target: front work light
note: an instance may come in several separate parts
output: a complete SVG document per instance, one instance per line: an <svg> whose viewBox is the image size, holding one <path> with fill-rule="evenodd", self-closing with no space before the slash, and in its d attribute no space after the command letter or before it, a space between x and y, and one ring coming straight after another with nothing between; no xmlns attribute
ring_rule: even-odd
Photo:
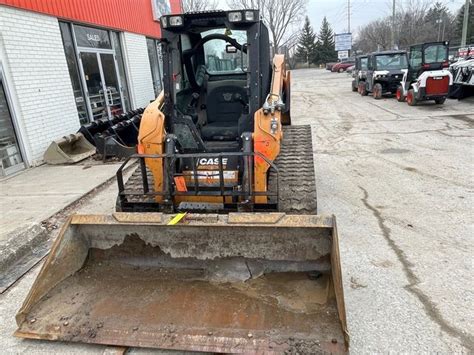
<svg viewBox="0 0 474 355"><path fill-rule="evenodd" d="M174 27L181 26L183 25L184 21L182 16L173 16L169 17L169 25Z"/></svg>
<svg viewBox="0 0 474 355"><path fill-rule="evenodd" d="M161 17L160 21L163 28L167 28L168 27L168 23L167 18L163 16L164 17Z"/></svg>
<svg viewBox="0 0 474 355"><path fill-rule="evenodd" d="M240 12L232 12L228 13L228 18L229 22L238 22L242 21L242 13Z"/></svg>
<svg viewBox="0 0 474 355"><path fill-rule="evenodd" d="M254 11L245 11L245 20L248 21L254 21L255 19L255 15Z"/></svg>

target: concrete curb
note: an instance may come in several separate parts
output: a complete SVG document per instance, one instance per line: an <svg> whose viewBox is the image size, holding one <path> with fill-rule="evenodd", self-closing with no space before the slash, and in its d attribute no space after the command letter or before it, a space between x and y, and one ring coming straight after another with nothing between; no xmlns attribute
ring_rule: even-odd
<svg viewBox="0 0 474 355"><path fill-rule="evenodd" d="M0 272L3 272L10 265L25 254L29 252L38 244L47 240L48 238L48 232L40 225L36 224L26 228L21 228L14 231L6 244L5 248L0 251Z"/></svg>
<svg viewBox="0 0 474 355"><path fill-rule="evenodd" d="M0 251L0 293L2 293L28 270L32 267L47 253L47 249L50 245L51 233L41 225L37 224L26 228L21 228L14 231L7 243L5 248Z"/></svg>

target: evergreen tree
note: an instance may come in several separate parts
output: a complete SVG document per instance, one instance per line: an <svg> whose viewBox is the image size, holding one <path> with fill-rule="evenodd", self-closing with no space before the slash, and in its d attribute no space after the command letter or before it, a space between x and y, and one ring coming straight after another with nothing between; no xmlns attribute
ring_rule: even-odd
<svg viewBox="0 0 474 355"><path fill-rule="evenodd" d="M314 63L316 58L316 41L317 37L311 25L308 17L306 17L304 25L300 35L296 50L296 57L299 61L307 63L309 68L311 63Z"/></svg>
<svg viewBox="0 0 474 355"><path fill-rule="evenodd" d="M449 40L453 37L454 27L453 25L454 21L454 17L446 6L441 3L442 2L437 1L433 6L429 8L424 19L424 31L426 35L425 41Z"/></svg>
<svg viewBox="0 0 474 355"><path fill-rule="evenodd" d="M318 37L317 59L319 63L325 63L335 61L337 60L337 53L335 50L335 46L334 33L329 23L324 16Z"/></svg>
<svg viewBox="0 0 474 355"><path fill-rule="evenodd" d="M469 17L468 21L466 44L468 45L474 43L474 1L471 0L469 8ZM455 34L454 36L455 40L453 44L460 44L462 36L462 30L464 17L465 5L463 5L459 11L457 17L456 15Z"/></svg>
<svg viewBox="0 0 474 355"><path fill-rule="evenodd" d="M436 23L437 20L442 19L448 14L449 14L449 9L440 2L438 1L431 7L430 7L425 17L425 23L437 24Z"/></svg>

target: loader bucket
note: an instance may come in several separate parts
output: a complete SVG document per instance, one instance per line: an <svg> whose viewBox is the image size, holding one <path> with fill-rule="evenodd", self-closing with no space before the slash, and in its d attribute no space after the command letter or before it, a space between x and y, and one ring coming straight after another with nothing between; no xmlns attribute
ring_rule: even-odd
<svg viewBox="0 0 474 355"><path fill-rule="evenodd" d="M281 213L232 213L228 215L188 215L177 225L168 224L174 216L157 213L116 213L110 216L73 215L64 226L16 318L18 329L15 333L17 337L126 346L226 353L343 353L347 351L348 342L335 217L303 215L298 216Z"/></svg>
<svg viewBox="0 0 474 355"><path fill-rule="evenodd" d="M46 163L54 165L61 164L69 164L76 163L91 156L96 153L96 148L88 142L82 133L76 133L61 138L52 142L45 152L43 158Z"/></svg>

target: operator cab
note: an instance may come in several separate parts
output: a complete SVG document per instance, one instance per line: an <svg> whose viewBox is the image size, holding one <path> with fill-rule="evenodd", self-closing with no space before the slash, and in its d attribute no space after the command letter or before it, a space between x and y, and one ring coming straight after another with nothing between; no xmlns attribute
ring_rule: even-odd
<svg viewBox="0 0 474 355"><path fill-rule="evenodd" d="M361 74L361 73L365 74L368 69L368 55L360 55L362 56L357 56L355 60L355 67L353 71L353 76L355 77Z"/></svg>
<svg viewBox="0 0 474 355"><path fill-rule="evenodd" d="M164 68L163 78L164 82L165 101L163 111L167 118L167 131L175 135L178 149L183 152L241 151L241 135L246 132L253 132L253 116L261 106L269 89L268 81L271 73L268 31L260 21L257 9L243 11L219 11L163 16L161 20L163 43L162 47ZM253 51L261 55L248 55Z"/></svg>
<svg viewBox="0 0 474 355"><path fill-rule="evenodd" d="M449 49L448 42L432 42L410 46L409 59L408 77L410 81L416 81L421 74L426 71L441 70L449 67L449 59L448 61Z"/></svg>
<svg viewBox="0 0 474 355"><path fill-rule="evenodd" d="M408 65L407 60L407 55L405 51L384 51L380 52L375 52L370 55L369 60L369 69L373 71L399 72L407 69Z"/></svg>
<svg viewBox="0 0 474 355"><path fill-rule="evenodd" d="M368 58L368 56L367 55L363 55L356 58L356 69L361 70L367 70Z"/></svg>

